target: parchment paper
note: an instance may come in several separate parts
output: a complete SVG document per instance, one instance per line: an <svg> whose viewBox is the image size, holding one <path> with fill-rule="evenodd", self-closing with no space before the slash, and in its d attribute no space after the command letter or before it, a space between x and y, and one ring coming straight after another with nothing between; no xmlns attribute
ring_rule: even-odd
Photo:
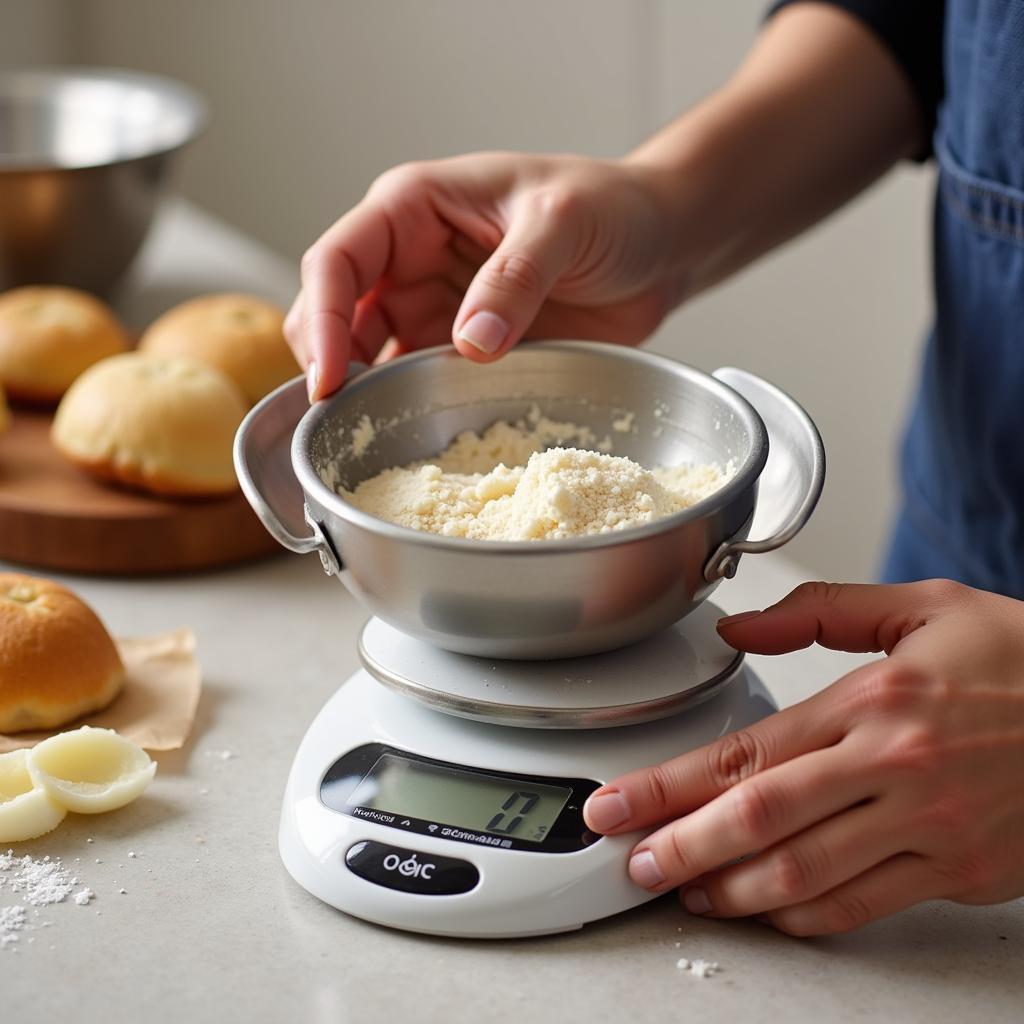
<svg viewBox="0 0 1024 1024"><path fill-rule="evenodd" d="M115 639L127 673L121 692L107 708L49 731L34 731L0 736L0 753L32 746L51 735L84 725L113 729L126 738L147 750L158 751L178 749L184 744L193 724L201 689L200 667L195 656L195 636L189 628L183 628L172 632L149 637Z"/></svg>

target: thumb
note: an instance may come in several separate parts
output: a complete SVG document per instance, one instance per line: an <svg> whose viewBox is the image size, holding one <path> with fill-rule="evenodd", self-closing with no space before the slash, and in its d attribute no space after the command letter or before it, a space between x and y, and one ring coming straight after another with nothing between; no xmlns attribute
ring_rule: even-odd
<svg viewBox="0 0 1024 1024"><path fill-rule="evenodd" d="M575 243L571 198L545 192L531 194L520 202L502 242L477 272L466 293L453 325L453 341L459 352L475 361L490 362L502 356L522 338L560 276L570 264Z"/></svg>
<svg viewBox="0 0 1024 1024"><path fill-rule="evenodd" d="M816 643L832 649L853 652L890 652L907 635L926 623L944 601L950 585L945 581L930 581L922 583L890 585L839 584L816 582L802 584L779 602L763 611L730 617L719 621L717 629L724 640L737 649L758 654L779 654L801 649Z"/></svg>

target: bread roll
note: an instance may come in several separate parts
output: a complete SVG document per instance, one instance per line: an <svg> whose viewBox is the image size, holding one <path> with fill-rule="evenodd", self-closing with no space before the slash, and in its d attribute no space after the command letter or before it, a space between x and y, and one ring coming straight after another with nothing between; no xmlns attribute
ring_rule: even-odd
<svg viewBox="0 0 1024 1024"><path fill-rule="evenodd" d="M171 309L150 326L140 341L140 350L153 354L190 356L211 364L226 373L239 387L251 406L275 388L298 374L300 369L285 340L283 332L284 312L276 305L255 297L238 294L222 294L196 298Z"/></svg>
<svg viewBox="0 0 1024 1024"><path fill-rule="evenodd" d="M33 286L15 289L0 295L0 377L12 398L43 402L57 401L82 372L101 359L124 350L127 344L127 337L108 306L93 296L73 289L51 286Z"/></svg>
<svg viewBox="0 0 1024 1024"><path fill-rule="evenodd" d="M9 733L27 730L54 728L108 705L120 692L125 672L117 648L97 615L71 591L51 581L17 573L0 573L0 732Z"/></svg>
<svg viewBox="0 0 1024 1024"><path fill-rule="evenodd" d="M6 400L5 393L2 384L0 384L0 435L8 428L10 421L10 415Z"/></svg>
<svg viewBox="0 0 1024 1024"><path fill-rule="evenodd" d="M57 409L51 433L54 444L67 458L98 478L170 496L203 496L224 494L238 488L232 460L233 437L248 409L239 390L222 372L195 360L126 352L97 364L76 381Z"/></svg>

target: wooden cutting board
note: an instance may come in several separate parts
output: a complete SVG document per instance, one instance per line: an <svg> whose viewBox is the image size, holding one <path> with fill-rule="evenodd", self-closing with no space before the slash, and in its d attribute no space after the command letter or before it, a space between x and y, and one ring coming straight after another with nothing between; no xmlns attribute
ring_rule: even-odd
<svg viewBox="0 0 1024 1024"><path fill-rule="evenodd" d="M260 523L241 493L212 500L167 500L115 488L93 480L67 462L48 440L52 411L14 407L9 429L0 436L0 558L33 567L85 573L112 574L164 573L200 569L256 558L281 550Z"/></svg>

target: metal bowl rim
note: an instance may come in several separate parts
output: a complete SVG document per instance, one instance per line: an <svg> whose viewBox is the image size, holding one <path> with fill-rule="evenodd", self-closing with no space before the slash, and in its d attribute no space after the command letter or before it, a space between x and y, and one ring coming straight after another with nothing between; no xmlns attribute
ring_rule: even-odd
<svg viewBox="0 0 1024 1024"><path fill-rule="evenodd" d="M0 172L76 171L112 167L155 156L173 153L192 142L203 130L209 118L208 106L200 94L193 88L175 79L157 74L120 68L69 65L65 66L39 66L0 69L0 96L11 94L7 83L32 81L56 83L86 78L144 87L177 104L187 116L188 126L177 141L157 147L140 147L114 159L96 162L73 162L59 161L40 153L24 154L0 153Z"/></svg>
<svg viewBox="0 0 1024 1024"><path fill-rule="evenodd" d="M679 361L624 346L592 341L527 342L529 349L587 351L656 367L666 372L683 376L716 394L740 413L751 439L751 452L728 482L710 496L677 513L643 525L603 534L538 542L534 540L500 541L444 536L388 522L360 510L326 486L313 466L307 442L337 404L353 391L362 389L367 383L398 366L431 359L464 359L451 346L417 351L368 370L333 395L312 405L297 425L292 438L290 461L305 494L340 518L385 538L441 550L467 553L552 555L635 543L670 532L689 523L708 517L731 505L758 480L768 458L768 435L761 416L742 395L707 373ZM521 350L513 350L506 359Z"/></svg>

